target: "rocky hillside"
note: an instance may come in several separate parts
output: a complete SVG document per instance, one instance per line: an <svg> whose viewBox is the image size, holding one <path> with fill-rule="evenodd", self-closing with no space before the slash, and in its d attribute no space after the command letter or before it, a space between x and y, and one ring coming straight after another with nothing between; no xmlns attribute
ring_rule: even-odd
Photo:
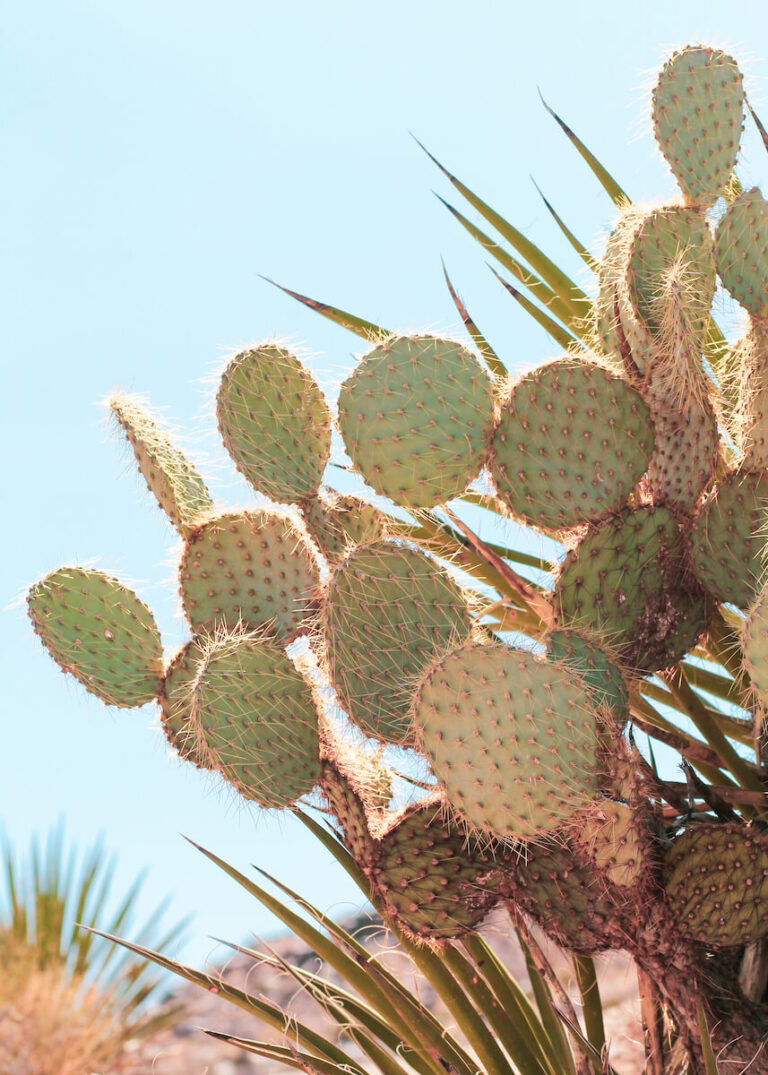
<svg viewBox="0 0 768 1075"><path fill-rule="evenodd" d="M213 994L185 985L175 997L184 1002L188 1015L176 1029L144 1045L137 1053L132 1070L136 1075L277 1075L291 1070L235 1049L202 1033L200 1028L277 1042L290 1040L290 1029L280 1034ZM601 993L605 1004L607 1029L611 1042L610 1058L618 1075L638 1075L642 1070L641 1030L639 1020L634 971L628 959L613 952L598 959ZM217 969L224 979L278 1004L292 1015L327 1035L340 1035L336 1025L292 978L259 964L258 960L237 954L224 966ZM347 925L372 953L384 961L449 1025L450 1020L428 983L412 974L408 960L378 920L363 914ZM524 962L504 912L493 915L483 930L488 940L521 982L527 985ZM288 963L304 967L340 983L341 979L293 936L284 936L270 942L270 949ZM342 1046L366 1068L366 1061L347 1038ZM265 951L264 945L255 945L255 949Z"/></svg>

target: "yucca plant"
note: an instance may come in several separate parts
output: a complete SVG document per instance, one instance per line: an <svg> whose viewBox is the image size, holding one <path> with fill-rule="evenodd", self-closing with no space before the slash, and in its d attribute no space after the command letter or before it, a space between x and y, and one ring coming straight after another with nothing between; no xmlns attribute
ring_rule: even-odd
<svg viewBox="0 0 768 1075"><path fill-rule="evenodd" d="M137 595L103 572L68 565L31 587L28 607L36 630L57 662L107 703L128 707L159 699L163 730L176 751L263 808L298 810L311 797L330 813L335 837L300 813L350 871L442 997L463 1038L453 1038L330 921L320 919L334 943L223 863L219 863L344 973L352 993L292 970L340 1019L378 1071L608 1071L591 955L624 948L637 963L649 1072L768 1071L766 751L768 591L762 589L768 454L768 206L757 188L743 192L735 172L747 106L739 66L720 50L697 45L678 50L664 65L651 98L655 138L681 188L677 201L637 206L559 117L555 118L614 202L617 216L602 258L588 251L548 204L565 237L595 278L586 290L447 170L444 175L494 231L491 236L452 206L450 212L517 283L501 278L513 299L549 333L560 354L514 380L447 281L476 349L441 336L402 335L294 292L288 293L366 340L367 351L338 394L338 425L348 456L330 459L334 418L316 382L294 353L271 341L240 352L226 364L215 401L219 431L233 462L261 499L244 511L217 511L200 475L140 401L120 395L109 403L148 484L184 540L178 583L192 638L167 660L153 616ZM486 914L503 902L532 953L537 1017L476 933ZM279 1057L308 1071L349 1071L350 1058L306 1027L294 1028ZM530 921L573 956L584 997L583 1029L528 931ZM740 340L728 342L710 316L718 279L748 320ZM677 750L683 775L660 772L634 743L638 731ZM285 1025L275 1006L224 990L273 1025ZM560 542L556 562L534 555L534 534ZM403 806L398 766L421 792ZM508 518L530 535L508 540ZM203 985L214 979L175 967Z"/></svg>
<svg viewBox="0 0 768 1075"><path fill-rule="evenodd" d="M100 841L80 856L65 846L62 825L51 831L43 845L34 838L26 855L19 859L7 844L3 851L3 882L0 901L0 1070L11 1075L84 1075L99 1070L121 1071L127 1059L126 1046L173 1024L181 1016L179 1007L162 1001L168 986L150 961L118 950L91 931L98 927L115 932L131 927L141 886L140 880L116 902L111 891L115 861L108 858ZM166 950L182 937L184 925L161 932L162 906L138 931L139 942Z"/></svg>

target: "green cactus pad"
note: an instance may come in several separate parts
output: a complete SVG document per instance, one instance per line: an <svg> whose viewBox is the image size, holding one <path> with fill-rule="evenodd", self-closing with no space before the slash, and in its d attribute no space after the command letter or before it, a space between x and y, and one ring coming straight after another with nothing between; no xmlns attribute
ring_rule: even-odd
<svg viewBox="0 0 768 1075"><path fill-rule="evenodd" d="M526 651L468 642L448 652L428 669L414 694L412 715L420 749L425 753L447 801L470 829L502 838L527 839L554 830L586 806L597 791L598 716L592 696L571 667L546 662Z"/></svg>
<svg viewBox="0 0 768 1075"><path fill-rule="evenodd" d="M217 395L217 419L223 441L237 468L256 490L279 502L297 503L316 494L329 456L331 433L331 419L327 404L315 380L295 355L279 346L266 344L237 354L225 368Z"/></svg>
<svg viewBox="0 0 768 1075"><path fill-rule="evenodd" d="M595 301L594 318L597 340L603 353L608 356L618 356L620 352L617 318L617 306L623 336L632 342L633 359L643 368L642 357L634 352L642 351L633 328L634 317L627 294L627 281L626 268L634 233L647 212L634 206L627 206L622 209L619 219L609 235L598 272L598 294Z"/></svg>
<svg viewBox="0 0 768 1075"><path fill-rule="evenodd" d="M576 841L589 860L613 884L620 887L632 887L641 882L651 863L650 854L650 836L642 820L642 813L625 803L605 798L597 801L594 814L584 817L575 834Z"/></svg>
<svg viewBox="0 0 768 1075"><path fill-rule="evenodd" d="M358 863L364 861L369 857L372 840L367 809L353 775L328 759L323 759L321 765L320 786L334 817L340 825L345 845Z"/></svg>
<svg viewBox="0 0 768 1075"><path fill-rule="evenodd" d="M65 672L72 674L91 692L109 704L121 707L140 706L153 699L159 691L163 672L162 645L158 629L151 611L134 592L115 579L98 570L67 566L55 570L33 585L27 595L28 611L35 630L53 658Z"/></svg>
<svg viewBox="0 0 768 1075"><path fill-rule="evenodd" d="M437 653L469 634L471 623L468 607L457 585L436 562L420 550L382 541L358 547L334 570L325 599L325 619L330 676L344 708L363 732L384 742L407 743L412 739L409 709L412 684Z"/></svg>
<svg viewBox="0 0 768 1075"><path fill-rule="evenodd" d="M768 711L768 588L764 588L758 596L751 608L742 629L742 650L744 667L763 707Z"/></svg>
<svg viewBox="0 0 768 1075"><path fill-rule="evenodd" d="M199 754L246 798L264 807L287 807L312 790L320 777L318 713L311 689L280 646L269 637L246 633L223 638L210 645L194 685L191 721Z"/></svg>
<svg viewBox="0 0 768 1075"><path fill-rule="evenodd" d="M692 535L693 559L697 575L705 587L717 599L746 609L754 598L765 566L762 559L768 515L768 475L732 473L717 484L697 514Z"/></svg>
<svg viewBox="0 0 768 1075"><path fill-rule="evenodd" d="M166 669L162 690L158 698L161 709L161 725L169 743L179 756L201 768L208 768L207 759L197 752L194 730L191 725L191 711L195 681L205 657L205 648L201 640L193 639L182 647L169 663Z"/></svg>
<svg viewBox="0 0 768 1075"><path fill-rule="evenodd" d="M343 558L353 546L376 541L384 536L386 528L386 516L366 499L350 494L336 494L331 497L316 497L302 503L302 511L310 534L329 562L334 563Z"/></svg>
<svg viewBox="0 0 768 1075"><path fill-rule="evenodd" d="M584 954L625 946L626 938L620 915L625 899L622 893L608 882L605 876L583 862L565 842L545 838L526 845L525 854L504 880L504 889L514 910L530 914L544 926L548 935L566 950Z"/></svg>
<svg viewBox="0 0 768 1075"><path fill-rule="evenodd" d="M491 471L500 496L514 514L526 521L550 529L567 528L605 516L623 505L646 469L653 447L653 429L647 407L638 393L623 380L592 361L566 356L528 373L514 386L501 414L492 442Z"/></svg>
<svg viewBox="0 0 768 1075"><path fill-rule="evenodd" d="M714 474L719 457L719 434L714 411L706 399L691 399L684 413L649 391L647 397L655 429L655 449L648 466L648 481L655 503L689 512L693 510Z"/></svg>
<svg viewBox="0 0 768 1075"><path fill-rule="evenodd" d="M240 623L250 627L267 627L284 641L289 641L308 628L317 609L316 592L319 585L318 565L312 546L306 537L287 516L272 510L255 510L214 516L187 539L179 567L181 595L185 612L195 631L213 630L220 625L234 630Z"/></svg>
<svg viewBox="0 0 768 1075"><path fill-rule="evenodd" d="M768 837L744 825L718 822L692 825L673 841L667 852L665 862L665 889L680 931L693 939L715 946L743 945L768 934Z"/></svg>
<svg viewBox="0 0 768 1075"><path fill-rule="evenodd" d="M561 630L552 632L546 640L548 660L573 667L583 679L585 685L592 693L596 708L609 707L620 722L627 718L629 710L629 695L623 675L618 666L597 643L578 631Z"/></svg>
<svg viewBox="0 0 768 1075"><path fill-rule="evenodd" d="M744 119L745 100L742 75L734 59L720 50L698 46L689 46L673 54L661 70L652 98L653 123L657 142L682 190L688 203L706 207L711 206L727 187L736 162Z"/></svg>
<svg viewBox="0 0 768 1075"><path fill-rule="evenodd" d="M553 601L557 626L585 630L607 640L624 664L640 672L656 671L674 664L691 648L707 624L710 608L688 564L687 546L673 515L665 508L645 507L627 511L601 524L566 555L556 582Z"/></svg>
<svg viewBox="0 0 768 1075"><path fill-rule="evenodd" d="M681 258L684 265L686 323L697 340L702 338L708 324L710 307L716 284L714 245L707 218L695 210L672 205L647 213L633 235L627 263L628 294L638 318L652 336L660 336L665 325L660 300L667 275Z"/></svg>
<svg viewBox="0 0 768 1075"><path fill-rule="evenodd" d="M484 851L467 844L466 836L455 823L447 819L439 798L432 797L408 807L394 817L373 847L370 859L363 867L385 916L390 917L412 937L433 941L457 938L476 929L499 899L497 886L492 880L500 868L490 850Z"/></svg>
<svg viewBox="0 0 768 1075"><path fill-rule="evenodd" d="M108 404L111 412L132 447L140 470L149 489L183 537L207 515L213 510L213 503L205 484L196 469L139 400L131 396L116 394L111 397Z"/></svg>
<svg viewBox="0 0 768 1075"><path fill-rule="evenodd" d="M725 368L731 370L734 382L738 384L737 402L731 421L731 433L743 455L739 469L752 472L759 472L768 469L768 321L751 317L749 328L742 338L736 341L725 360Z"/></svg>
<svg viewBox="0 0 768 1075"><path fill-rule="evenodd" d="M406 507L429 508L460 495L479 473L487 452L493 405L490 379L472 354L456 342L429 336L393 336L370 351L342 386L339 401L340 426L346 446L357 468L373 489Z"/></svg>
<svg viewBox="0 0 768 1075"><path fill-rule="evenodd" d="M739 195L727 209L718 226L715 239L717 266L723 285L732 296L756 318L768 317L768 203L756 187Z"/></svg>

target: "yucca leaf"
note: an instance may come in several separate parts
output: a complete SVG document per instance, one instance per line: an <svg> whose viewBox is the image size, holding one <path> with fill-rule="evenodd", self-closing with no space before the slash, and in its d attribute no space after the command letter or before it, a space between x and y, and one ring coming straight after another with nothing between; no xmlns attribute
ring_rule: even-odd
<svg viewBox="0 0 768 1075"><path fill-rule="evenodd" d="M392 334L388 331L373 323L342 310L299 293L277 283L273 280L265 276L259 277L317 313L354 333L369 342L374 342Z"/></svg>
<svg viewBox="0 0 768 1075"><path fill-rule="evenodd" d="M293 1017L289 1021L277 1004L252 995L232 985L221 978L198 971L156 951L98 930L91 930L94 934L106 940L119 945L172 973L222 998L237 1007L256 1016L275 1029L282 1032L290 1026L291 1033L295 1035L303 1047L315 1050L319 1056L340 1064L350 1064L352 1070L360 1075L365 1075L362 1069L342 1050Z"/></svg>
<svg viewBox="0 0 768 1075"><path fill-rule="evenodd" d="M285 1065L304 1072L308 1075L350 1075L350 1072L366 1075L356 1064L349 1068L291 1048L253 1040L215 1031L205 1030L206 1034L214 1039L267 1059L277 1061Z"/></svg>
<svg viewBox="0 0 768 1075"><path fill-rule="evenodd" d="M443 261L442 265L444 276L449 292L466 328L495 378L504 380L507 374L506 367L471 318L465 305L453 286Z"/></svg>
<svg viewBox="0 0 768 1075"><path fill-rule="evenodd" d="M764 147L768 150L768 132L754 110L750 102L747 100L747 106L763 143Z"/></svg>
<svg viewBox="0 0 768 1075"><path fill-rule="evenodd" d="M501 276L492 266L488 265L495 276L508 292L533 319L537 321L560 347L566 350L573 344L578 342L577 338L565 329Z"/></svg>
<svg viewBox="0 0 768 1075"><path fill-rule="evenodd" d="M458 191L529 264L534 271L570 310L573 316L577 318L583 317L591 305L590 300L568 275L532 242L475 194L434 157L419 140L415 139L418 144Z"/></svg>
<svg viewBox="0 0 768 1075"><path fill-rule="evenodd" d="M567 326L581 320L555 292L531 270L510 254L493 239L476 226L458 210L438 194L435 195L461 225L474 239L534 294L539 301Z"/></svg>
<svg viewBox="0 0 768 1075"><path fill-rule="evenodd" d="M706 1075L718 1075L718 1069L704 1010L702 1004L699 1002L697 1012L698 1025L702 1050L702 1055L706 1071Z"/></svg>
<svg viewBox="0 0 768 1075"><path fill-rule="evenodd" d="M563 220L543 193L533 177L531 177L532 181L546 208L571 246L590 269L594 272L598 271L600 264L599 260L594 257L567 226Z"/></svg>
<svg viewBox="0 0 768 1075"><path fill-rule="evenodd" d="M594 961L591 957L578 954L573 954L573 964L580 993L587 1040L600 1058L603 1056L606 1044L605 1029L603 1019L603 1009ZM596 1070L596 1075L601 1075L602 1063Z"/></svg>
<svg viewBox="0 0 768 1075"><path fill-rule="evenodd" d="M590 168L612 200L618 206L630 205L631 200L623 189L573 131L549 105L539 90L539 96L546 110L555 120Z"/></svg>
<svg viewBox="0 0 768 1075"><path fill-rule="evenodd" d="M573 1055L547 983L538 969L528 946L520 931L516 930L517 935L524 957L531 985L540 1015L542 1024L546 1031L551 1048L559 1058L562 1072L572 1075L577 1075Z"/></svg>

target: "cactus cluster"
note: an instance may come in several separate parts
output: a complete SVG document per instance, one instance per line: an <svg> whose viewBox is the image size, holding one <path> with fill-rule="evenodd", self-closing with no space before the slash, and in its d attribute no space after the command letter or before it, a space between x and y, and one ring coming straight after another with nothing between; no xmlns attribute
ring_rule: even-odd
<svg viewBox="0 0 768 1075"><path fill-rule="evenodd" d="M181 758L217 773L242 796L266 807L292 807L311 794L322 796L383 913L413 937L437 947L469 932L499 902L535 919L557 942L576 953L623 947L654 975L686 1042L698 1037L697 1005L704 1001L726 1028L737 982L711 983L710 955L768 939L768 832L762 747L763 709L768 706L768 590L762 590L768 492L768 205L757 188L742 192L734 173L747 106L737 62L717 49L694 45L675 52L662 69L651 100L655 138L681 190L672 204L642 207L622 201L598 271L594 303L563 287L546 306L569 329L565 352L517 378L507 375L484 340L479 356L451 338L393 335L347 317L369 346L339 393L337 427L360 481L355 494L328 488L332 410L308 369L286 348L267 343L236 355L224 369L217 395L218 430L237 470L272 504L237 512L217 510L201 478L139 401L120 395L109 403L151 489L183 539L178 582L191 639L163 664L158 630L148 609L130 589L97 570L62 567L31 588L28 607L36 630L56 661L108 704L133 707L158 698L164 732ZM476 534L478 505L562 543L553 583L530 581L531 554L484 541ZM344 715L374 746L410 749L432 788L421 801L393 803L388 761L346 741ZM662 778L634 746L638 729L676 747L684 757L688 787ZM728 345L710 316L718 277L748 321L742 338ZM674 724L681 715L694 721L698 736ZM302 638L310 662L289 645ZM691 1001L674 994L686 980ZM762 1002L765 982L747 998ZM730 741L755 748L747 758Z"/></svg>

